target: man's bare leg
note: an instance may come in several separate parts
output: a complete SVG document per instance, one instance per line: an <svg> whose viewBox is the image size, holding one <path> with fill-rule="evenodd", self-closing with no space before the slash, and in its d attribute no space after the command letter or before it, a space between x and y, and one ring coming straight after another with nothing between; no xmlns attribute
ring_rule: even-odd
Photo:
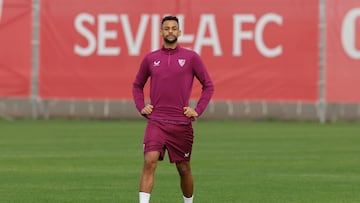
<svg viewBox="0 0 360 203"><path fill-rule="evenodd" d="M193 177L191 171L190 162L189 161L185 161L181 162L175 163L180 177L180 185L183 193L184 199L185 201L192 202L193 195L194 185Z"/></svg>
<svg viewBox="0 0 360 203"><path fill-rule="evenodd" d="M150 195L152 191L154 183L154 176L157 164L158 158L159 160L160 152L148 152L144 154L144 161L143 168L140 180L139 193L139 195L140 203L148 203L150 198Z"/></svg>

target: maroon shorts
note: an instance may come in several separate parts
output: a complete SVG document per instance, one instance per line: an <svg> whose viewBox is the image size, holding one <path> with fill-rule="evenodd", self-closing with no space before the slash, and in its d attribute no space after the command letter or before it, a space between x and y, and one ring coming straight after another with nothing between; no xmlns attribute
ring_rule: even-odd
<svg viewBox="0 0 360 203"><path fill-rule="evenodd" d="M169 151L168 152L169 158L171 163L183 161L189 161L191 156L192 146L194 138L192 124L178 124L160 121L148 120L145 132L144 141L144 153L152 151L159 151L160 155L159 160L164 160L165 150Z"/></svg>

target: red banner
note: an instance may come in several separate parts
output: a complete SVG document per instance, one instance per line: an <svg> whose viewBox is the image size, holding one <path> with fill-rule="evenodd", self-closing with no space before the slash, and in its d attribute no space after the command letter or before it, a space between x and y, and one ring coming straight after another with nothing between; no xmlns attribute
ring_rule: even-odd
<svg viewBox="0 0 360 203"><path fill-rule="evenodd" d="M168 13L180 17L182 36L178 39L181 45L197 51L202 57L214 81L215 87L214 100L257 100L280 101L316 101L318 93L318 2L313 0L250 1L244 0L229 0L219 8L219 1L211 0L175 0L166 2L159 0L135 0L131 1L117 0L99 0L95 1L79 0L49 0L41 2L41 42L40 96L44 98L55 98L132 99L131 90L133 80L141 60L146 53L162 46L159 34L161 18ZM199 95L201 89L195 88L194 96Z"/></svg>
<svg viewBox="0 0 360 203"><path fill-rule="evenodd" d="M327 0L327 21L326 66L326 100L329 102L360 102L360 95L357 91L357 89L360 85L359 75L360 77L360 1L356 0L348 0L344 1L338 0Z"/></svg>
<svg viewBox="0 0 360 203"><path fill-rule="evenodd" d="M30 93L31 63L31 0L0 0L0 97L29 97Z"/></svg>

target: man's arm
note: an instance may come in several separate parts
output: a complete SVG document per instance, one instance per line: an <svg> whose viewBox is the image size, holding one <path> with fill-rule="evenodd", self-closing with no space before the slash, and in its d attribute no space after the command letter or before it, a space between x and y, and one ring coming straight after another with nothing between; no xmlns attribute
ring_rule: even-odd
<svg viewBox="0 0 360 203"><path fill-rule="evenodd" d="M195 111L198 115L199 116L204 112L208 104L209 103L214 92L214 86L212 81L204 64L199 55L196 55L194 64L195 76L198 79L202 86L202 90L201 95L198 101L196 106Z"/></svg>
<svg viewBox="0 0 360 203"><path fill-rule="evenodd" d="M140 66L139 70L133 83L132 94L133 92L133 99L136 107L139 112L141 113L141 112L145 106L144 96L144 92L143 90L146 83L150 75L146 60L146 58L144 58Z"/></svg>

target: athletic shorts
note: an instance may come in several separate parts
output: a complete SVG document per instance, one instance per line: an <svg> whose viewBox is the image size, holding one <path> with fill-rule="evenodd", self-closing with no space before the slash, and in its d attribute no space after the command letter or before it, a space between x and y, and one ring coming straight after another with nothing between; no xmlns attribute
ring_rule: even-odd
<svg viewBox="0 0 360 203"><path fill-rule="evenodd" d="M178 124L160 121L154 120L148 120L145 132L144 139L144 153L154 151L160 152L159 160L164 160L165 150L167 150L169 157L171 163L174 163L184 161L190 161L191 154L194 137L193 132L192 124Z"/></svg>

